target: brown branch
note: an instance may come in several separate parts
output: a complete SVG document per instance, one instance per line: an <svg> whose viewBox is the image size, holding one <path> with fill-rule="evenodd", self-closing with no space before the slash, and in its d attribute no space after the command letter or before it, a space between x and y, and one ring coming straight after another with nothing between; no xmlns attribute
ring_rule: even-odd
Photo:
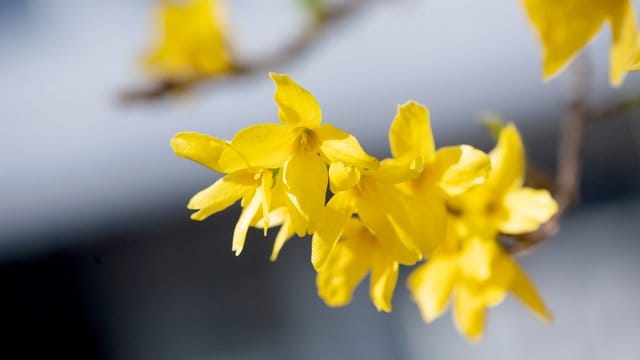
<svg viewBox="0 0 640 360"><path fill-rule="evenodd" d="M167 96L185 92L203 84L210 84L257 73L261 74L281 66L302 56L329 30L355 15L364 4L373 0L351 0L330 6L318 12L309 26L297 37L277 51L261 59L251 61L235 60L233 68L227 72L218 76L200 77L185 79L160 79L149 86L142 88L126 90L120 94L119 99L125 103L130 103L159 100Z"/></svg>
<svg viewBox="0 0 640 360"><path fill-rule="evenodd" d="M584 54L571 68L572 79L571 84L572 99L568 107L564 125L560 135L558 150L557 172L553 189L553 195L558 205L558 210L555 216L533 233L517 237L513 243L509 245L509 251L516 256L526 254L549 237L554 235L559 229L561 219L570 207L578 201L581 178L582 158L582 153L586 132L586 126L590 118L588 97L590 78L590 66Z"/></svg>
<svg viewBox="0 0 640 360"><path fill-rule="evenodd" d="M634 96L599 110L592 111L592 113L590 116L590 122L606 121L607 120L616 118L637 110L640 108L640 94L633 95Z"/></svg>

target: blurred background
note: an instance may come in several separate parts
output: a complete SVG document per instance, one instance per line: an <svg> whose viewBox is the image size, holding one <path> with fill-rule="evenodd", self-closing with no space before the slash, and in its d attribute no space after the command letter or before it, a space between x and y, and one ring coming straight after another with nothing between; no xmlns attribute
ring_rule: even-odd
<svg viewBox="0 0 640 360"><path fill-rule="evenodd" d="M347 308L329 309L317 298L308 239L291 239L276 264L268 261L275 230L266 240L254 229L240 258L231 253L231 233L239 212L238 207L200 223L191 221L185 205L193 194L215 181L218 175L174 155L168 142L177 131L194 130L226 138L251 123L277 121L272 84L266 73L203 88L189 95L156 102L125 106L117 101L119 91L145 82L138 61L155 37L152 1L2 0L0 4L0 265L0 316L3 332L0 350L2 358L168 359L637 359L640 353L640 237L640 119L631 113L589 125L585 154L582 203L568 214L560 233L531 254L520 259L556 316L553 325L543 324L512 298L490 312L487 334L481 344L468 344L455 330L449 314L429 326L423 323L400 275L392 314L376 313L363 286ZM388 154L387 130L398 104L412 98L429 106L437 145L469 143L488 151L493 141L476 119L488 110L516 122L523 135L531 162L553 171L558 130L568 98L568 72L545 84L541 81L539 48L518 1L472 1L399 0L370 2L349 19L332 28L302 56L273 71L288 73L317 96L326 121L356 134L367 151L382 157ZM306 20L304 10L293 0L262 1L228 0L233 41L245 57L268 52L295 36ZM640 74L631 74L621 88L613 89L607 84L609 31L607 27L587 49L593 70L591 102L603 107L640 94Z"/></svg>

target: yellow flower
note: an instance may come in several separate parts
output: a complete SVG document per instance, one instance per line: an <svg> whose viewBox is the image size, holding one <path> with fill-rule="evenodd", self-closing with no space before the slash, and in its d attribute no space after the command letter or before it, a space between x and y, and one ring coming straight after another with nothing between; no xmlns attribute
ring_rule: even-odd
<svg viewBox="0 0 640 360"><path fill-rule="evenodd" d="M543 47L543 77L547 79L561 71L601 29L606 21L610 24L612 31L612 44L610 52L610 81L613 86L621 84L632 63L635 52L637 40L637 30L635 14L631 0L523 0L524 6L531 22L537 32Z"/></svg>
<svg viewBox="0 0 640 360"><path fill-rule="evenodd" d="M436 151L430 124L428 108L411 100L398 108L398 112L390 128L389 137L393 157L419 170L419 176L403 184L402 188L408 195L406 201L413 224L414 237L417 241L417 245L424 255L430 254L434 247L444 240L446 225L446 201L449 196L459 195L476 185L484 183L490 168L490 161L485 153L468 145L444 147Z"/></svg>
<svg viewBox="0 0 640 360"><path fill-rule="evenodd" d="M534 231L541 225L550 219L557 211L557 204L546 189L535 189L523 186L526 167L524 148L519 133L513 124L509 124L500 131L497 146L490 152L491 170L485 184L476 187L461 195L449 200L448 207L463 217L471 232L476 231L498 231L505 234L514 235L528 233Z"/></svg>
<svg viewBox="0 0 640 360"><path fill-rule="evenodd" d="M465 241L461 249L457 251L444 251L437 253L425 264L416 269L408 278L408 285L425 321L431 322L445 311L451 297L453 302L453 315L457 327L469 340L478 341L484 332L486 308L498 305L505 297L508 290L538 315L547 321L552 318L534 286L520 267L500 247L493 239L484 239L480 237L473 237Z"/></svg>
<svg viewBox="0 0 640 360"><path fill-rule="evenodd" d="M356 166L346 166L339 162L332 163L329 170L331 189L336 195L328 202L325 222L314 235L312 241L313 245L312 262L316 269L321 269L336 244L347 221L353 214L357 214L362 222L377 235L382 247L386 249L393 259L404 265L411 265L421 258L421 253L443 240L446 217L445 192L458 194L470 187L484 181L489 167L489 160L486 154L469 146L449 147L436 151L430 127L427 108L411 100L400 107L389 132L390 145L393 158L382 161L377 169L361 169ZM405 183L404 194L396 184Z"/></svg>
<svg viewBox="0 0 640 360"><path fill-rule="evenodd" d="M352 216L356 213L361 222L375 234L382 248L396 261L405 265L412 265L421 258L420 252L414 245L415 241L411 236L411 225L404 194L393 185L417 176L417 172L392 159L386 159L381 162L377 169L362 169L355 166L346 166L340 162L333 162L329 169L331 188L335 194L327 204L324 218L313 235L312 242L312 264L316 270L321 270L330 255L338 243L339 239Z"/></svg>
<svg viewBox="0 0 640 360"><path fill-rule="evenodd" d="M293 81L289 76L271 73L270 75L276 85L275 100L279 107L278 114L282 124L264 124L251 126L237 133L231 140L231 146L242 154L248 163L257 168L268 169L281 168L283 181L288 200L289 212L295 232L300 236L313 232L318 223L323 217L328 176L327 163L340 162L366 168L374 168L379 164L375 158L365 153L355 137L328 124L321 124L322 113L319 105L312 95ZM233 151L224 151L220 158L220 162L232 168L239 163Z"/></svg>
<svg viewBox="0 0 640 360"><path fill-rule="evenodd" d="M162 26L159 45L145 57L145 64L151 69L165 77L172 78L192 78L215 75L226 72L231 68L232 64L222 20L222 12L219 0L188 0L181 2L163 2L160 6L158 13L159 21Z"/></svg>
<svg viewBox="0 0 640 360"><path fill-rule="evenodd" d="M507 291L511 291L536 313L544 318L551 318L535 288L515 262L503 251L498 242L498 234L521 234L533 231L552 217L557 211L556 203L547 191L523 187L525 166L524 150L519 134L513 125L509 124L500 131L498 143L490 154L491 170L485 183L472 188L458 196L448 199L447 206L449 211L446 238L435 250L428 262L413 272L409 279L409 287L426 321L430 322L445 311L450 295L454 300L454 315L458 329L471 340L479 339L484 329L484 310L501 302Z"/></svg>
<svg viewBox="0 0 640 360"><path fill-rule="evenodd" d="M171 142L171 146L177 155L194 161L212 170L226 175L207 188L194 195L187 205L189 209L198 210L190 216L194 220L201 221L212 215L229 207L240 200L243 210L235 227L233 235L232 250L238 255L242 252L248 229L251 225L264 228L265 237L267 229L271 226L283 225L276 239L271 260L274 260L286 240L293 235L291 228L291 222L284 202L285 194L277 171L270 169L250 167L243 155L236 150L227 142L207 135L193 132L183 132L175 135ZM226 166L219 161L223 151L226 155L227 162L234 166ZM230 160L235 157L235 161Z"/></svg>
<svg viewBox="0 0 640 360"><path fill-rule="evenodd" d="M351 218L347 223L341 239L323 267L319 271L317 275L318 295L330 306L344 306L350 302L354 291L357 286L370 271L370 298L379 311L391 312L391 301L397 280L399 264L388 253L373 233L356 218Z"/></svg>

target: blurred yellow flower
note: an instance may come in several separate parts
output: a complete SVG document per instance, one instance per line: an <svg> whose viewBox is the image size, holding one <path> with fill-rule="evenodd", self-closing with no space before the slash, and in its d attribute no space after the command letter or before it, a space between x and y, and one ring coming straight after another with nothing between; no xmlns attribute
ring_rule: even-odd
<svg viewBox="0 0 640 360"><path fill-rule="evenodd" d="M409 287L426 321L430 322L445 311L450 295L454 300L454 315L458 329L471 340L478 340L483 333L485 309L501 302L507 291L511 291L535 312L544 318L551 318L534 287L524 273L502 248L498 242L498 234L522 234L531 232L550 219L557 211L557 205L548 191L523 187L525 168L525 156L522 142L515 127L510 123L500 131L498 143L490 154L491 170L485 183L449 199L447 205L449 211L446 238L435 250L428 262L413 272L409 279Z"/></svg>
<svg viewBox="0 0 640 360"><path fill-rule="evenodd" d="M431 322L445 311L451 296L453 303L453 316L459 331L472 341L478 341L483 334L485 323L485 312L486 308L498 305L510 291L533 311L544 319L551 320L551 315L546 308L535 287L520 267L502 249L493 239L474 236L464 241L460 249L452 251L448 249L437 253L425 264L413 271L408 280L408 285L425 321Z"/></svg>
<svg viewBox="0 0 640 360"><path fill-rule="evenodd" d="M379 239L365 226L356 218L351 218L347 222L341 239L323 267L318 271L317 280L318 293L328 306L343 306L348 304L356 287L370 271L370 298L379 311L391 312L391 301L397 280L399 265L382 245Z"/></svg>
<svg viewBox="0 0 640 360"><path fill-rule="evenodd" d="M610 83L617 86L622 83L627 72L631 67L637 44L637 28L635 12L631 0L523 0L523 4L530 20L537 33L542 44L543 52L543 75L546 80L561 71L587 44L600 30L606 21L612 29L612 45L610 51Z"/></svg>
<svg viewBox="0 0 640 360"><path fill-rule="evenodd" d="M228 71L232 65L222 18L223 14L219 0L185 0L183 1L164 1L159 5L158 16L161 27L158 45L145 57L144 61L148 68L163 77L183 79L216 75Z"/></svg>

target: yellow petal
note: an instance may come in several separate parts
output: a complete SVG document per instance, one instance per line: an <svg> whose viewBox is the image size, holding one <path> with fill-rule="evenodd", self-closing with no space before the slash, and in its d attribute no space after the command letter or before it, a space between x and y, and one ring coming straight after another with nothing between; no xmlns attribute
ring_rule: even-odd
<svg viewBox="0 0 640 360"><path fill-rule="evenodd" d="M275 239L273 249L270 257L270 261L276 261L279 253L288 239L289 239L293 236L294 232L293 226L291 220L287 217L284 221Z"/></svg>
<svg viewBox="0 0 640 360"><path fill-rule="evenodd" d="M372 177L381 182L387 184L396 184L408 181L413 179L420 175L422 168L419 164L417 169L410 164L394 159L385 159L380 162L380 166L370 174ZM413 165L416 165L415 161Z"/></svg>
<svg viewBox="0 0 640 360"><path fill-rule="evenodd" d="M428 163L432 161L435 151L435 145L431 129L428 109L424 106L414 101L410 101L402 105L398 106L398 111L389 130L389 139L391 150L393 157L402 161L410 162L417 158L421 157L424 163Z"/></svg>
<svg viewBox="0 0 640 360"><path fill-rule="evenodd" d="M286 205L290 216L293 229L296 234L300 237L307 235L308 221L303 215L300 210L294 202L295 198L287 194L287 201Z"/></svg>
<svg viewBox="0 0 640 360"><path fill-rule="evenodd" d="M369 169L374 169L378 166L378 162L376 158L368 154L364 151L356 138L352 135L329 124L322 124L316 131L321 141L320 148L323 155L331 162L341 162L346 165Z"/></svg>
<svg viewBox="0 0 640 360"><path fill-rule="evenodd" d="M212 215L229 207L246 195L253 191L254 187L252 183L253 177L251 173L247 172L241 172L223 177L207 188L201 191L192 197L187 206L190 209L199 211L192 214L191 219L200 221Z"/></svg>
<svg viewBox="0 0 640 360"><path fill-rule="evenodd" d="M617 86L621 84L625 77L626 73L632 66L636 52L638 41L636 17L631 1L613 1L611 4L611 10L609 20L612 30L612 46L610 52L610 81L612 85Z"/></svg>
<svg viewBox="0 0 640 360"><path fill-rule="evenodd" d="M231 140L231 146L244 156L250 166L259 168L274 169L282 166L290 154L289 141L290 131L285 127L278 124L261 124L248 127L238 132ZM229 151L224 151L221 156L220 163L226 167L230 167L237 161L232 157L228 157Z"/></svg>
<svg viewBox="0 0 640 360"><path fill-rule="evenodd" d="M270 212L272 196L272 188L274 184L273 173L270 171L263 171L261 177L261 187L264 195L261 202L262 206L262 213L264 217L264 236L267 236L267 231L269 227L269 217L268 215Z"/></svg>
<svg viewBox="0 0 640 360"><path fill-rule="evenodd" d="M322 114L320 106L312 94L292 80L288 75L283 74L269 73L276 86L275 100L279 108L279 117L283 124L290 128L303 127L313 129L320 125L322 118Z"/></svg>
<svg viewBox="0 0 640 360"><path fill-rule="evenodd" d="M374 234L381 244L393 259L404 265L411 265L420 259L420 253L415 246L415 241L411 236L411 223L407 211L403 202L398 201L403 195L396 189L389 185L377 184L370 184L366 189L356 200L356 204L357 212L361 220Z"/></svg>
<svg viewBox="0 0 640 360"><path fill-rule="evenodd" d="M353 166L346 166L340 162L334 162L330 164L329 170L330 188L333 193L335 193L349 189L356 185L360 181L361 172L359 169Z"/></svg>
<svg viewBox="0 0 640 360"><path fill-rule="evenodd" d="M224 22L222 18L224 14L218 0L193 0L180 3L163 2L158 12L161 29L160 42L154 51L145 57L145 63L149 68L158 72L162 77L171 78L190 78L220 74L230 69L232 60L227 46Z"/></svg>
<svg viewBox="0 0 640 360"><path fill-rule="evenodd" d="M522 303L529 307L529 309L546 321L552 321L553 316L546 307L534 284L531 281L526 274L518 265L515 261L509 260L511 264L512 277L511 281L510 290Z"/></svg>
<svg viewBox="0 0 640 360"><path fill-rule="evenodd" d="M430 187L420 192L412 194L406 198L406 203L411 221L417 248L422 252L423 256L428 256L440 245L446 240L447 212L445 201L445 194L440 190L434 187Z"/></svg>
<svg viewBox="0 0 640 360"><path fill-rule="evenodd" d="M448 304L450 295L456 280L458 274L456 256L446 255L448 256L436 256L431 259L425 264L419 267L411 273L408 279L408 286L424 320L428 322L431 322L441 315L446 309Z"/></svg>
<svg viewBox="0 0 640 360"><path fill-rule="evenodd" d="M177 155L191 160L220 173L227 173L248 167L248 165L230 145L225 141L208 135L195 132L182 132L175 135L171 141L171 147ZM229 158L230 166L222 166L220 163L220 157L224 150L230 150Z"/></svg>
<svg viewBox="0 0 640 360"><path fill-rule="evenodd" d="M251 224L251 226L261 229L265 227L265 223L269 223L269 227L281 226L289 217L287 207L281 207L270 211L268 214L268 219L266 222L263 212L259 211L254 218Z"/></svg>
<svg viewBox="0 0 640 360"><path fill-rule="evenodd" d="M492 237L483 238L478 236L465 240L463 251L460 258L460 271L465 277L472 279L476 282L480 282L489 281L491 277L494 273L493 269L494 260L502 254L498 246Z"/></svg>
<svg viewBox="0 0 640 360"><path fill-rule="evenodd" d="M369 292L371 300L378 311L391 312L392 306L391 304L393 295L397 281L399 268L399 264L384 254L378 253L373 260L371 269L370 288Z"/></svg>
<svg viewBox="0 0 640 360"><path fill-rule="evenodd" d="M243 249L245 243L247 232L252 220L259 209L261 204L263 195L262 188L258 188L249 204L243 210L234 229L232 244L232 251L234 251L236 256L239 256Z"/></svg>
<svg viewBox="0 0 640 360"><path fill-rule="evenodd" d="M485 319L485 307L474 299L474 295L463 286L455 291L454 306L454 317L455 323L459 331L466 336L469 341L479 341L483 335Z"/></svg>
<svg viewBox="0 0 640 360"><path fill-rule="evenodd" d="M509 192L504 199L505 218L500 223L500 231L509 234L522 234L531 232L536 230L556 213L558 208L556 203L547 190L538 190L526 187L515 191Z"/></svg>
<svg viewBox="0 0 640 360"><path fill-rule="evenodd" d="M640 37L639 37L635 48L633 53L632 62L628 70L631 71L640 71Z"/></svg>
<svg viewBox="0 0 640 360"><path fill-rule="evenodd" d="M314 227L324 214L324 207L328 178L328 174L326 165L317 155L301 154L294 154L285 163L283 171L283 180L291 202L304 218L307 222L308 228L312 232Z"/></svg>
<svg viewBox="0 0 640 360"><path fill-rule="evenodd" d="M514 125L510 123L501 130L499 136L497 145L489 154L491 162L491 170L486 184L495 192L499 194L504 194L512 189L520 187L523 183L525 168L525 155L523 145L518 131Z"/></svg>
<svg viewBox="0 0 640 360"><path fill-rule="evenodd" d="M522 0L528 14L529 20L536 31L543 48L543 70L544 78L547 79L554 75L564 68L595 35L601 28L604 23L610 1L576 0Z"/></svg>
<svg viewBox="0 0 640 360"><path fill-rule="evenodd" d="M312 238L312 248L311 259L314 269L320 270L335 247L347 223L353 212L353 200L348 192L341 192L334 195L327 204L323 220L318 226Z"/></svg>
<svg viewBox="0 0 640 360"><path fill-rule="evenodd" d="M319 295L328 306L334 307L347 305L351 301L353 292L357 286L362 280L369 270L370 247L366 246L356 239L356 241L343 241L338 244L324 266L319 270L316 280Z"/></svg>
<svg viewBox="0 0 640 360"><path fill-rule="evenodd" d="M459 195L466 191L470 188L485 182L491 166L489 158L485 153L465 144L460 146L440 148L436 153L436 160L433 168L429 170L439 174L439 185L451 196Z"/></svg>

